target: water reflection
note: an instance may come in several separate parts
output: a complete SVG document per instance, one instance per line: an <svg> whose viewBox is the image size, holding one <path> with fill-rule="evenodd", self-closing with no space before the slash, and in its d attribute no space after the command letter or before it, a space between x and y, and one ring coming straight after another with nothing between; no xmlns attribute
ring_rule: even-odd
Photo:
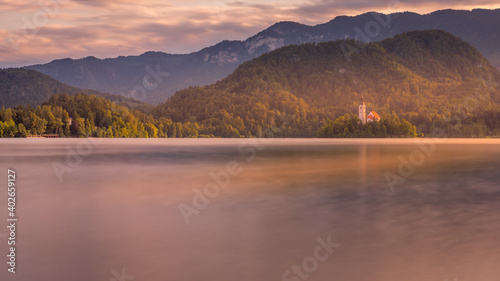
<svg viewBox="0 0 500 281"><path fill-rule="evenodd" d="M500 192L499 160L500 142L492 140L450 140L437 145L435 153L391 193L384 175L386 171L397 172L400 155L407 157L417 146L410 140L274 140L266 143L252 162L237 151L241 140L106 140L94 148L72 172L65 174L61 183L54 174L52 163L65 161L68 146L75 147L79 140L2 141L0 147L2 169L15 168L19 175L19 273L13 276L0 272L1 280L111 280L113 268L119 272L124 268L138 280L281 280L283 273L313 254L318 238L330 235L341 246L309 276L307 280L438 280L451 279L485 281L498 279L497 263L500 258L500 222L498 212ZM241 164L242 172L231 178L230 184L186 225L178 207L180 203L192 204L193 188L201 189L212 180L208 173L224 170L229 160ZM5 208L1 208L0 215L6 217Z"/></svg>

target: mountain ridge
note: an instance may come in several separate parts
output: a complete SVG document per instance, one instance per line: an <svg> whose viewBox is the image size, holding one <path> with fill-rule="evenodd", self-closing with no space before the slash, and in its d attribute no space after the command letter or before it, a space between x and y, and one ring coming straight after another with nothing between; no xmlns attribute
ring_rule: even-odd
<svg viewBox="0 0 500 281"><path fill-rule="evenodd" d="M442 29L470 43L491 61L496 67L500 67L500 51L497 47L500 43L500 32L496 26L500 26L500 10L475 9L469 10L437 10L423 15L411 12L401 12L388 15L375 12L369 12L354 16L338 16L326 23L311 26L289 21L279 22L244 40L226 40L212 46L187 54L171 54L160 52L147 52L138 56L121 56L111 59L98 59L91 57L75 60L69 59L55 60L47 64L32 65L26 67L49 75L69 85L133 97L135 88L144 86L147 75L146 67L154 68L158 65L161 70L170 74L156 85L155 89L148 90L141 95L142 101L153 103L162 102L177 91L192 86L208 85L227 76L242 63L284 46L309 43L318 43L343 39L357 39L366 42L376 42L410 30Z"/></svg>
<svg viewBox="0 0 500 281"><path fill-rule="evenodd" d="M49 100L52 95L64 93L72 95L80 93L98 96L114 102L118 104L139 109L143 111L147 111L151 109L151 105L142 103L132 99L117 95L99 92L95 90L82 89L65 84L47 75L34 70L19 68L10 68L6 69L0 69L0 107L13 107L18 105L31 106L37 106Z"/></svg>
<svg viewBox="0 0 500 281"><path fill-rule="evenodd" d="M60 94L52 95L49 101L36 108L18 106L0 111L0 136L24 136L28 134L56 133L62 136L133 137L324 137L371 137L404 136L477 137L500 136L500 73L484 56L468 43L444 31L437 30L407 32L373 43L364 43L350 39L288 46L269 52L242 64L229 76L210 85L202 87L191 87L180 91L146 114L133 109L129 110L92 95L78 94L74 95ZM368 110L375 110L381 117L381 121L360 127L356 113L362 96ZM55 80L38 72L22 69L12 70L46 78L51 81ZM21 85L37 85L26 79L19 79ZM74 126L68 127L69 117L76 121ZM354 47L346 54L344 46Z"/></svg>

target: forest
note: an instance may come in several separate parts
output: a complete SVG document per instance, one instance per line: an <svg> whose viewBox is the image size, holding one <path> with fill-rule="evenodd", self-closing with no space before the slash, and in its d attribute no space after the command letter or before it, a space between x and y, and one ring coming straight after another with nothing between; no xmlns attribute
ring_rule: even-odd
<svg viewBox="0 0 500 281"><path fill-rule="evenodd" d="M250 137L399 137L432 136L437 129L449 137L477 137L500 136L500 73L480 53L467 43L443 31L429 30L403 33L376 43L366 44L351 40L341 40L323 43L287 46L265 54L241 65L228 77L206 87L192 87L179 91L164 103L152 108L138 103L130 105L112 103L108 98L85 94L56 94L38 107L20 106L2 109L0 113L0 134L5 137L20 137L28 135L55 134L64 137L217 137L229 138ZM382 117L379 123L360 125L355 117L362 95L369 110L374 110Z"/></svg>
<svg viewBox="0 0 500 281"><path fill-rule="evenodd" d="M375 138L398 137L417 137L416 127L404 119L401 119L394 113L388 116L383 116L379 122L368 122L365 124L359 123L359 118L354 114L347 114L338 118L333 121L329 120L327 122L321 129L317 131L316 136L320 138Z"/></svg>
<svg viewBox="0 0 500 281"><path fill-rule="evenodd" d="M343 40L325 43L288 46L269 53L243 64L232 74L215 84L204 87L192 87L178 92L166 102L153 109L152 114L156 117L166 116L177 122L197 122L205 126L206 132L216 135L232 130L244 135L258 135L262 132L277 131L281 137L311 137L329 120L334 120L343 115L356 112L362 95L366 99L368 109L377 111L381 115L390 117L394 113L417 127L417 134L429 135L438 128L453 137L479 137L500 135L500 74L480 53L467 43L443 31L430 30L404 33L377 43L365 44L351 40Z"/></svg>
<svg viewBox="0 0 500 281"><path fill-rule="evenodd" d="M166 118L155 118L140 111L116 104L102 97L84 94L69 95L65 94L55 94L48 101L37 107L19 105L13 108L1 108L0 113L0 137L25 137L29 135L55 134L61 137L91 137L126 138L205 137L199 134L200 129L198 124L173 122Z"/></svg>

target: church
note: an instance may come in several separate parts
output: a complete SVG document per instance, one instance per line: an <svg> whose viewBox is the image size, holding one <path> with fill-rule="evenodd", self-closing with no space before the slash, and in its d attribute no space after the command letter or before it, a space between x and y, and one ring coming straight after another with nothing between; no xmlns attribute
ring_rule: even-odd
<svg viewBox="0 0 500 281"><path fill-rule="evenodd" d="M359 118L362 124L365 125L367 121L368 122L376 122L380 121L380 117L375 111L371 110L368 116L366 116L366 106L364 101L364 97L362 95L361 100L361 102L359 106Z"/></svg>

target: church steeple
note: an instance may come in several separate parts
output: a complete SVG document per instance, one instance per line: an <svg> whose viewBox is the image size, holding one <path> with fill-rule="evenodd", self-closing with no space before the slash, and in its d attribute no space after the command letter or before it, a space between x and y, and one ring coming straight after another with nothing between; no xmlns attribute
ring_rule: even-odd
<svg viewBox="0 0 500 281"><path fill-rule="evenodd" d="M364 97L362 94L361 101L359 107L359 118L362 124L366 124L366 106L364 102Z"/></svg>

